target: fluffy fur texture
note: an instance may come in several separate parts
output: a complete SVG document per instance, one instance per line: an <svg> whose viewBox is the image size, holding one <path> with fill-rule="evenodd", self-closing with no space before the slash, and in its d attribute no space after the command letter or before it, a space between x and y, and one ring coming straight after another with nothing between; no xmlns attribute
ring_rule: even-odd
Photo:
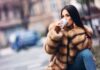
<svg viewBox="0 0 100 70"><path fill-rule="evenodd" d="M47 53L52 55L50 62L46 70L63 70L67 69L67 62L72 63L73 63L73 60L76 54L80 51L86 48L91 48L92 41L91 38L88 38L85 32L85 30L79 27L76 27L71 29L67 31L68 30L65 30L62 32L57 33L55 30L55 28L56 24L54 23L53 23L49 26L49 30L46 41L44 45L45 50ZM92 35L92 32L91 28L89 28L85 26L90 35Z"/></svg>

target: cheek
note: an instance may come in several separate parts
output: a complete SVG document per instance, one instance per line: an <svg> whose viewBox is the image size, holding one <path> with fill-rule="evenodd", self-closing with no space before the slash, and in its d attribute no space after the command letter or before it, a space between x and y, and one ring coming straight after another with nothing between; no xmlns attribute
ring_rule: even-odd
<svg viewBox="0 0 100 70"><path fill-rule="evenodd" d="M67 17L68 22L71 23L74 21L69 17L68 19Z"/></svg>

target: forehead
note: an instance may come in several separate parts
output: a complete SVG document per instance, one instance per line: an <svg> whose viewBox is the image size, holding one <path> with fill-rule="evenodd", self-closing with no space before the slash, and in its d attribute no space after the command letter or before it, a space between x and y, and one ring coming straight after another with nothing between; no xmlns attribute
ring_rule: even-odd
<svg viewBox="0 0 100 70"><path fill-rule="evenodd" d="M62 12L62 15L69 14L67 10L65 8Z"/></svg>

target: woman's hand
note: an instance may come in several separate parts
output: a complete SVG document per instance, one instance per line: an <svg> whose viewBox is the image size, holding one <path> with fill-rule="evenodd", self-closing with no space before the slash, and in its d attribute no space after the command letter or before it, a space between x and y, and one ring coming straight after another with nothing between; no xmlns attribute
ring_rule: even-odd
<svg viewBox="0 0 100 70"><path fill-rule="evenodd" d="M59 26L55 26L55 30L58 34L61 30L61 27Z"/></svg>
<svg viewBox="0 0 100 70"><path fill-rule="evenodd" d="M62 29L62 25L63 27L62 22L61 20L56 22L55 30L58 34Z"/></svg>

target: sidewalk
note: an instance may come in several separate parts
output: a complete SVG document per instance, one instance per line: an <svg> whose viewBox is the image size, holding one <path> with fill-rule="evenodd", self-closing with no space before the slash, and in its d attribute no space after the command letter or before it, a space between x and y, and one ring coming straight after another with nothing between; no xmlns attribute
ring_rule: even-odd
<svg viewBox="0 0 100 70"><path fill-rule="evenodd" d="M9 46L8 48L2 49L0 49L0 56L4 56L11 55L15 53Z"/></svg>

